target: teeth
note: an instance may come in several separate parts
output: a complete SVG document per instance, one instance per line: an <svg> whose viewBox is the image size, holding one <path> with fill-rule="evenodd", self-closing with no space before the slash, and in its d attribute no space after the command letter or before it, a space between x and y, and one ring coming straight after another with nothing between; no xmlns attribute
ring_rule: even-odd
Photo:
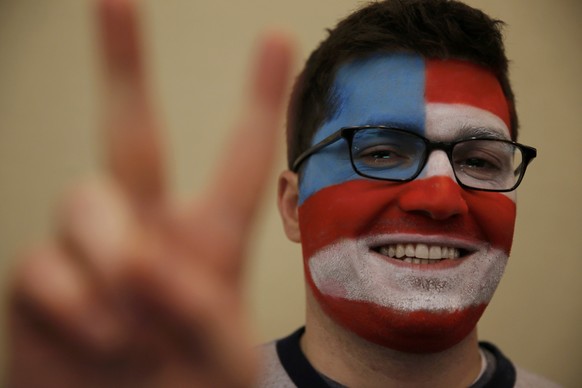
<svg viewBox="0 0 582 388"><path fill-rule="evenodd" d="M429 250L429 258L432 259L441 259L442 257L442 250L440 246L431 246Z"/></svg>
<svg viewBox="0 0 582 388"><path fill-rule="evenodd" d="M398 244L395 253L397 258L401 258L405 256L405 249L403 245L402 244Z"/></svg>
<svg viewBox="0 0 582 388"><path fill-rule="evenodd" d="M418 264L431 264L439 261L443 259L456 259L460 257L460 253L459 249L452 247L422 244L399 244L384 246L379 248L378 252L386 256L393 258L397 258L409 263Z"/></svg>
<svg viewBox="0 0 582 388"><path fill-rule="evenodd" d="M414 257L415 255L415 248L413 244L407 244L405 250L405 255L408 257Z"/></svg>
<svg viewBox="0 0 582 388"><path fill-rule="evenodd" d="M393 257L394 257L396 252L396 248L395 247L391 245L390 247L389 245L388 252L388 256Z"/></svg>
<svg viewBox="0 0 582 388"><path fill-rule="evenodd" d="M429 257L429 249L427 245L425 244L418 244L416 248L416 257L419 258L424 259L428 259Z"/></svg>
<svg viewBox="0 0 582 388"><path fill-rule="evenodd" d="M441 250L441 256L444 258L454 258L454 249L446 247L443 247Z"/></svg>

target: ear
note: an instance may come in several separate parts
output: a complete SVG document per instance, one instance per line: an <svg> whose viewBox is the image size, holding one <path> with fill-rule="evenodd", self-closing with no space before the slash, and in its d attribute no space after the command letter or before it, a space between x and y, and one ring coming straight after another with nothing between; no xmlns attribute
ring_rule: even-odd
<svg viewBox="0 0 582 388"><path fill-rule="evenodd" d="M278 206L284 229L288 239L294 242L301 242L298 216L298 196L299 192L298 183L298 175L291 171L287 170L280 173L278 184Z"/></svg>

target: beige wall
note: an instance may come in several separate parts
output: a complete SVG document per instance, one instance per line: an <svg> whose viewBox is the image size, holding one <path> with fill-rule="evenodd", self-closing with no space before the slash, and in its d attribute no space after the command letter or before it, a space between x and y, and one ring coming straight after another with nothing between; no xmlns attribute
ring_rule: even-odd
<svg viewBox="0 0 582 388"><path fill-rule="evenodd" d="M522 127L521 141L538 147L539 154L519 192L519 217L513 254L504 280L481 324L481 336L498 344L515 362L546 375L570 387L582 386L582 297L582 178L580 107L582 99L582 23L582 3L578 0L473 0L469 2L508 22L507 40ZM88 0L0 0L0 256L4 273L18 246L48 234L54 203L62 189L81 176L96 170L99 166L98 121L98 71L92 11ZM156 87L160 111L165 115L171 152L172 178L177 192L184 196L203 187L236 112L252 45L257 33L267 25L281 25L298 35L302 61L324 34L324 30L360 3L352 0L253 0L239 1L143 0L151 75ZM256 231L251 268L251 302L260 341L286 334L304 320L300 248L286 241L279 223L272 189ZM284 168L282 155L277 170Z"/></svg>

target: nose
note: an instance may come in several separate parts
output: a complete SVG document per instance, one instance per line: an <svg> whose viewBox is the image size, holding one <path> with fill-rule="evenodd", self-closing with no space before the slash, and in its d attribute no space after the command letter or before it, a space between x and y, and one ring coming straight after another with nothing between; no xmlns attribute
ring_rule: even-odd
<svg viewBox="0 0 582 388"><path fill-rule="evenodd" d="M421 177L446 176L450 177L454 181L456 181L452 165L446 153L442 150L435 150L430 153L427 161L423 169L423 170L419 176Z"/></svg>
<svg viewBox="0 0 582 388"><path fill-rule="evenodd" d="M468 210L468 206L462 195L463 189L458 185L454 179L449 176L438 175L424 178L419 178L407 184L398 197L398 207L405 212L421 214L436 220L444 220L455 216L467 214Z"/></svg>

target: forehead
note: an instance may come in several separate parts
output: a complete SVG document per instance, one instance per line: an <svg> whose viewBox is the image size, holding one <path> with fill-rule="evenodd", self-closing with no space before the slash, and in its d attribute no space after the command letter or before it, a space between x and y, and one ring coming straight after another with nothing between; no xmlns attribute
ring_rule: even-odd
<svg viewBox="0 0 582 388"><path fill-rule="evenodd" d="M495 76L487 69L466 61L426 59L417 54L394 53L377 55L352 61L341 66L337 72L332 88L331 99L335 109L334 115L324 123L316 133L312 143L317 142L342 127L364 125L384 125L401 127L425 135L433 121L433 106L446 106L458 108L445 110L451 114L448 118L440 114L441 123L449 121L456 127L449 130L459 130L463 125L478 126L479 122L465 113L454 116L455 111L463 112L463 107L470 107L472 112L483 112L483 116L493 117L495 120L485 120L484 127L488 121L499 123L498 127L504 132L508 132L510 118L507 101ZM467 118L467 123L463 122L463 117Z"/></svg>

